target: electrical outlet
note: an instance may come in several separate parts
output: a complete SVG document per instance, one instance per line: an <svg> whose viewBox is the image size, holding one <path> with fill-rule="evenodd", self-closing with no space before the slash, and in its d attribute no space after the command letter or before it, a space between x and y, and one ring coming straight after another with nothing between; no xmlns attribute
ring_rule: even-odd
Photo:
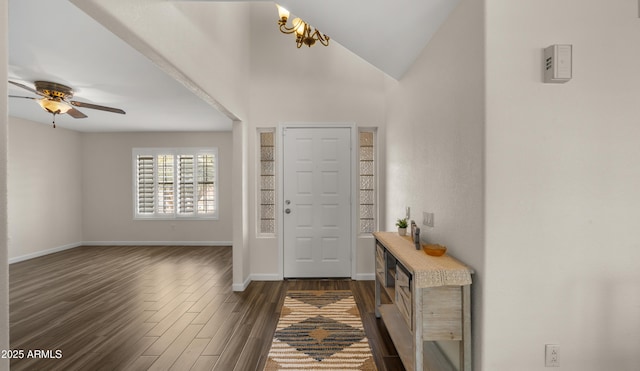
<svg viewBox="0 0 640 371"><path fill-rule="evenodd" d="M559 358L559 350L560 346L556 344L546 344L545 347L545 367L560 367Z"/></svg>
<svg viewBox="0 0 640 371"><path fill-rule="evenodd" d="M423 212L423 222L422 224L429 227L434 227L434 213Z"/></svg>
<svg viewBox="0 0 640 371"><path fill-rule="evenodd" d="M410 218L410 207L408 206L406 206L406 217L408 221Z"/></svg>

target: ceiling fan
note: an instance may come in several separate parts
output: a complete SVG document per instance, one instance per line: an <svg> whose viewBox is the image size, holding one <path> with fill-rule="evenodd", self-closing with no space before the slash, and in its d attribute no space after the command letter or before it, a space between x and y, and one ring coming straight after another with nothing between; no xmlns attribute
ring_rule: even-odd
<svg viewBox="0 0 640 371"><path fill-rule="evenodd" d="M72 106L93 109L122 114L126 113L121 109L76 101L71 99L74 93L70 87L58 83L45 81L34 81L35 89L23 84L9 80L8 82L14 85L29 91L40 97L34 97L10 95L8 97L17 98L22 98L36 100L43 109L48 112L53 114L53 126L55 129L55 115L67 113L72 117L78 119L87 117L86 115Z"/></svg>

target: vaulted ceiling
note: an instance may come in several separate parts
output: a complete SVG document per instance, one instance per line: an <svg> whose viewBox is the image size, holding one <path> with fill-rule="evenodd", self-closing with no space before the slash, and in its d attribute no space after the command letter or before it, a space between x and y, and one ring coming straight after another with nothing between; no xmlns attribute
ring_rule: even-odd
<svg viewBox="0 0 640 371"><path fill-rule="evenodd" d="M79 109L89 117L82 119L74 119L67 115L56 115L57 126L74 130L90 132L119 131L195 131L230 130L232 120L158 68L155 64L66 0L9 0L9 79L30 86L37 80L51 81L67 85L75 90L74 100L101 105L121 108L128 113L124 115L90 109ZM460 0L279 0L281 5L331 37L332 42L340 44L391 77L400 79ZM9 98L9 115L42 123L51 123L53 117L30 99ZM9 84L9 95L36 96L28 91ZM277 13L274 6L272 16L275 24Z"/></svg>

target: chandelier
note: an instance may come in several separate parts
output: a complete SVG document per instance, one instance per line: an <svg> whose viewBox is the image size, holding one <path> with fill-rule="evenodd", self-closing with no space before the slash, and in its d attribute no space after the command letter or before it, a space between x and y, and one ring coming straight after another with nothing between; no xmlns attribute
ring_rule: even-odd
<svg viewBox="0 0 640 371"><path fill-rule="evenodd" d="M310 47L318 41L324 46L328 46L330 37L320 33L317 29L313 29L305 22L299 18L293 19L291 28L286 25L290 14L288 10L276 4L280 18L278 22L281 32L287 34L295 33L296 39L296 45L299 49L303 44Z"/></svg>

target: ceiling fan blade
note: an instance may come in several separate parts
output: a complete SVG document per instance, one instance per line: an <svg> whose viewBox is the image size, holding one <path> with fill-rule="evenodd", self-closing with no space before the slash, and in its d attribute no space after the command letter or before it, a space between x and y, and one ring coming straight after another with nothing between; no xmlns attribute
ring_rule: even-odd
<svg viewBox="0 0 640 371"><path fill-rule="evenodd" d="M65 113L69 114L72 117L77 119L81 118L85 118L87 117L85 114L74 108L72 108Z"/></svg>
<svg viewBox="0 0 640 371"><path fill-rule="evenodd" d="M30 97L24 96L8 95L8 97L13 98L19 98L30 99L34 100L41 99L41 98Z"/></svg>
<svg viewBox="0 0 640 371"><path fill-rule="evenodd" d="M20 83L14 81L8 80L8 82L14 85L29 91L40 96L44 97L48 97L48 96L40 92L35 89Z"/></svg>
<svg viewBox="0 0 640 371"><path fill-rule="evenodd" d="M77 107L87 108L94 109L111 112L114 113L125 114L125 111L121 109L104 106L87 103L80 102L76 101L70 101L69 103Z"/></svg>

